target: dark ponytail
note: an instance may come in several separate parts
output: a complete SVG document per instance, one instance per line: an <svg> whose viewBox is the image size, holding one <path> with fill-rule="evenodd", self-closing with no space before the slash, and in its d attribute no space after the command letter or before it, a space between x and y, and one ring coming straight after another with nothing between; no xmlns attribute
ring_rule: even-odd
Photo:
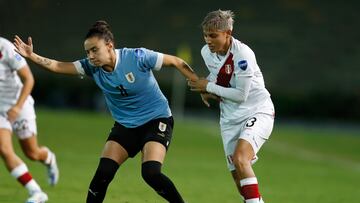
<svg viewBox="0 0 360 203"><path fill-rule="evenodd" d="M98 37L105 40L105 42L111 42L114 44L115 44L114 37L109 24L105 21L101 20L95 22L86 35L85 39L87 39L93 37Z"/></svg>

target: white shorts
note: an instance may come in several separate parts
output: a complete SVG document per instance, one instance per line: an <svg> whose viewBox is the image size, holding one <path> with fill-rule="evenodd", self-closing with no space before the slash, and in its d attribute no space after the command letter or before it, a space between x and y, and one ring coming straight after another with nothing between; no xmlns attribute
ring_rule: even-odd
<svg viewBox="0 0 360 203"><path fill-rule="evenodd" d="M237 145L239 139L244 139L250 143L254 151L255 155L256 155L262 146L269 138L271 134L273 128L274 120L274 115L271 115L262 113L258 113L250 117L246 120L238 124L223 124L219 127L221 127L221 133L228 169L231 171L235 170L235 167L232 161L232 156L234 152Z"/></svg>
<svg viewBox="0 0 360 203"><path fill-rule="evenodd" d="M7 112L0 112L0 128L7 129L16 134L19 139L25 139L37 134L36 117L34 107L34 101L30 96L25 102L21 111L18 117L15 122L11 124L10 122L7 118Z"/></svg>

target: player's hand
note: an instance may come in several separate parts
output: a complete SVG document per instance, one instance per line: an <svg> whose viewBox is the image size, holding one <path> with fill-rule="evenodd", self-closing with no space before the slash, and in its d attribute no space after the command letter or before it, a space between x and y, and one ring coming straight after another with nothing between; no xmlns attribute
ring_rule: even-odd
<svg viewBox="0 0 360 203"><path fill-rule="evenodd" d="M15 35L13 44L16 48L15 51L24 57L28 58L29 57L30 57L33 52L33 48L32 39L31 37L28 37L28 41L27 44L21 40L21 38L19 36Z"/></svg>
<svg viewBox="0 0 360 203"><path fill-rule="evenodd" d="M11 124L12 123L15 121L19 114L21 110L21 108L15 105L16 106L14 106L8 110L7 115L7 117Z"/></svg>
<svg viewBox="0 0 360 203"><path fill-rule="evenodd" d="M210 107L209 99L213 99L219 102L221 101L221 98L213 94L205 93L201 93L200 95L203 102L207 107Z"/></svg>
<svg viewBox="0 0 360 203"><path fill-rule="evenodd" d="M209 81L208 80L204 78L201 78L197 80L188 80L188 86L189 86L191 91L201 92L202 93L206 93L206 87Z"/></svg>

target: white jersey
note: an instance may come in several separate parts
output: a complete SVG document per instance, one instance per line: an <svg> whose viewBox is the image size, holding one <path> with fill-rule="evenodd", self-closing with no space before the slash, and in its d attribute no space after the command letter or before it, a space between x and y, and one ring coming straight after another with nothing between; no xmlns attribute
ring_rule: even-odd
<svg viewBox="0 0 360 203"><path fill-rule="evenodd" d="M16 104L21 91L23 85L17 73L17 71L27 65L26 61L24 58L14 51L15 47L11 42L4 38L0 37L0 112L7 112L12 106ZM28 99L32 99L30 95Z"/></svg>
<svg viewBox="0 0 360 203"><path fill-rule="evenodd" d="M232 43L225 57L220 57L215 53L211 52L207 44L202 48L201 53L207 67L210 73L208 77L209 82L206 88L207 92L212 93L221 97L220 108L220 123L224 124L239 123L244 120L257 113L264 113L272 115L274 114L274 108L269 93L265 88L263 76L256 60L254 52L245 44L232 37Z"/></svg>

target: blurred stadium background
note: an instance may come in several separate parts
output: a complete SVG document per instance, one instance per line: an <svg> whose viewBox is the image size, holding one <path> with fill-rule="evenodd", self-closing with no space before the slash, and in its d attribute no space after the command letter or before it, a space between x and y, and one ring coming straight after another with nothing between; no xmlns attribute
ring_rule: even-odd
<svg viewBox="0 0 360 203"><path fill-rule="evenodd" d="M356 1L319 0L315 1L305 0L277 0L263 1L237 0L221 1L209 0L205 1L195 0L191 1L139 0L106 1L102 2L92 0L80 1L60 0L56 1L44 0L0 0L0 7L4 10L0 15L0 32L2 36L12 39L15 33L23 37L32 36L35 44L35 51L46 56L64 60L71 61L85 57L83 46L84 37L89 27L98 19L104 19L112 25L118 47L145 47L165 53L186 55L193 68L204 77L207 73L200 55L200 49L204 45L200 24L207 12L220 8L233 10L236 15L234 30L234 36L246 43L254 50L265 77L267 87L272 94L276 106L278 118L294 118L313 119L360 120L360 70L359 65L360 51L359 40L360 32L359 23L360 15L358 11L360 3ZM54 107L86 108L91 109L102 108L99 92L91 80L82 81L77 78L71 78L47 73L32 65L37 81L33 94L38 104ZM173 70L156 73L163 90L171 102L176 90L181 91L185 86L184 82L177 83L176 87L171 86L174 78ZM196 110L206 110L197 95L188 91L184 91L186 95L184 99L186 110L192 113Z"/></svg>
<svg viewBox="0 0 360 203"><path fill-rule="evenodd" d="M360 150L357 146L360 142L360 52L359 1L321 0L261 0L257 1L245 0L229 0L225 1L205 0L182 1L178 0L106 0L102 1L38 0L0 0L0 35L11 40L16 33L23 38L32 35L36 53L68 62L85 57L83 46L84 37L89 27L97 20L102 19L108 21L112 27L118 47L144 47L162 52L181 56L189 62L198 74L206 76L207 72L200 55L200 50L204 44L200 24L207 12L218 9L230 9L235 12L234 36L249 45L254 51L265 78L266 85L272 96L276 109L277 121L273 135L274 140L266 145L257 169L263 179L265 197L277 203L308 202L350 202L360 202L360 197L350 198L336 194L338 188L347 184L342 193L359 194L358 184L354 181L360 179ZM75 148L87 135L75 139L69 135L80 136L69 132L73 127L67 127L66 138L50 137L53 131L58 129L54 123L56 119L53 114L61 114L58 119L76 118L77 114L67 110L105 111L104 101L100 92L91 80L52 74L38 68L30 62L36 81L33 93L38 109L51 108L57 111L39 110L39 132L45 134L40 139L45 143L58 147L59 159L63 161L64 178L72 184L71 179L66 179L66 172L71 173L69 159L73 154L82 153ZM214 132L205 128L211 125L202 121L210 118L214 123L218 118L218 108L214 104L209 110L202 104L198 95L189 91L183 78L172 69L164 69L155 74L163 91L169 100L177 120L185 119L179 126L192 126L185 122L191 117L191 122L203 124L200 135ZM223 183L227 190L223 196L204 198L200 195L210 195L210 192L204 192L201 183L208 186L217 183L207 182L206 178L200 178L199 183L194 182L200 194L190 189L183 189L193 202L220 201L228 196L228 202L235 202L237 195L232 182L226 171L221 149L220 139L216 138L216 154L211 161L219 162L222 171L210 171L209 176L219 175L216 181ZM13 202L12 196L18 195L16 185L6 174L4 168L0 168L0 202ZM97 161L94 157L84 155L86 172L81 184L75 190L83 191L91 177ZM186 141L179 138L179 143L170 156L169 161L173 159L184 161L183 153L186 149ZM180 184L188 184L181 175L184 171L175 169L184 165L169 166L169 172L173 171ZM320 191L316 190L312 191L308 188L306 177L311 177L315 183L313 188L327 186L326 190ZM122 202L142 202L141 199L133 199L131 190L126 192L130 197ZM185 138L191 138L189 128L177 131L179 135L186 134ZM56 188L49 193L59 199L52 202L61 202L61 194L56 193ZM67 183L60 183L60 192L69 192ZM105 134L112 122L108 119L108 125L99 125ZM73 139L74 143L67 146L58 146L59 142L69 141ZM81 202L70 198L75 193L66 194L67 202ZM289 194L282 194L284 187L289 188L289 184L291 189ZM209 144L205 141L197 140L199 146ZM101 137L100 142L105 139L105 135L90 135ZM204 156L204 152L190 151ZM201 169L201 161L194 169ZM145 196L150 200L157 197ZM95 147L100 150L102 143ZM277 177L271 179L267 174ZM117 203L115 193L112 197ZM91 119L91 125L97 121ZM198 161L204 158L196 156ZM62 110L69 113L62 115ZM348 175L343 180L344 172ZM67 125L59 122L59 126ZM84 118L85 113L78 118ZM336 168L334 173L330 168ZM89 149L81 148L84 152Z"/></svg>

